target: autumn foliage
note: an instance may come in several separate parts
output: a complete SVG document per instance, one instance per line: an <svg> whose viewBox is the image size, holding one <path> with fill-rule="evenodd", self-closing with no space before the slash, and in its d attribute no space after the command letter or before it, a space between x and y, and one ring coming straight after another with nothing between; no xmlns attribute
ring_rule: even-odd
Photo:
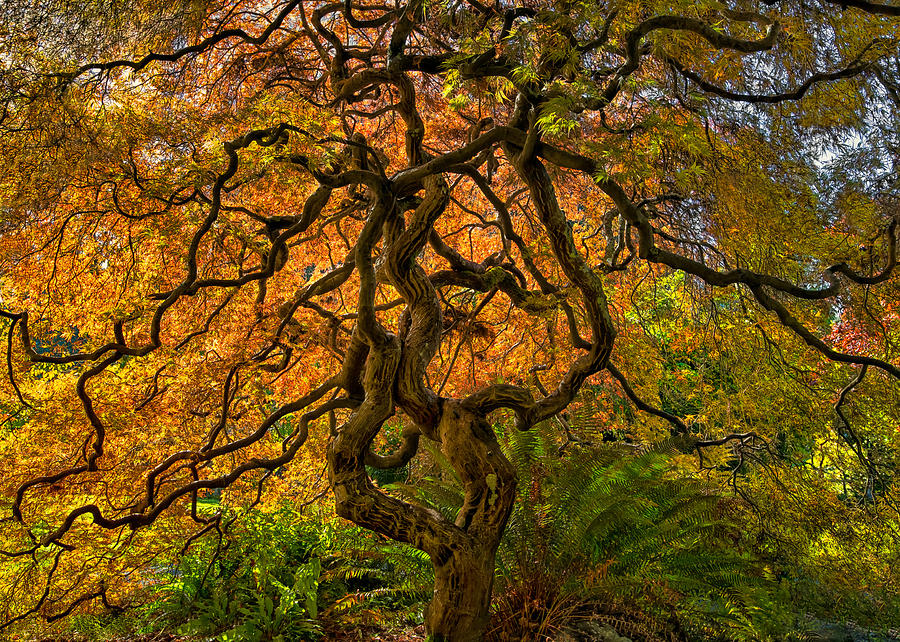
<svg viewBox="0 0 900 642"><path fill-rule="evenodd" d="M562 455L601 440L645 444L675 438L677 462L726 486L777 524L796 476L815 478L823 511L891 507L900 440L900 279L897 275L900 7L859 1L775 2L390 1L14 2L2 8L0 61L0 314L7 343L0 392L0 601L7 626L38 616L52 621L86 609L126 607L147 583L146 570L224 529L230 509L305 503L326 492L341 516L428 553L437 577L425 624L436 640L479 640L487 624L497 548L516 496L516 471L498 447L497 437L551 422ZM417 461L423 440L432 441L461 478L464 502L454 518L384 491L370 476ZM771 472L748 479L752 465Z"/></svg>

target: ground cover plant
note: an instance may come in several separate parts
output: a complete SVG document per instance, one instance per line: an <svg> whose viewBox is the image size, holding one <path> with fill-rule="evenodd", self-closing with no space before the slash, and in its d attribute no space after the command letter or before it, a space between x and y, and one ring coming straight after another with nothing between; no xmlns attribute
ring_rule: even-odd
<svg viewBox="0 0 900 642"><path fill-rule="evenodd" d="M578 446L579 452L562 457L554 433L544 425L526 433L514 433L502 447L518 472L519 496L498 551L493 602L486 640L551 640L587 622L597 622L635 640L806 640L831 630L869 640L894 640L900 607L893 587L877 585L893 575L868 566L863 576L849 576L848 568L823 569L814 547L799 555L770 552L771 542L755 523L754 511L762 508L721 492L671 463L672 442L637 449L604 443ZM258 640L419 639L423 609L431 593L433 577L427 556L412 548L398 546L335 517L324 505L297 509L285 503L272 510L230 515L221 538L208 538L168 565L157 565L145 590L131 595L131 608L119 612L71 617L62 630L64 640L177 639ZM462 485L434 445L435 463L416 483L392 483L390 492L452 516L463 502ZM868 527L872 553L889 560L895 547L882 543L893 527L889 521L866 518L857 511L844 511L843 519ZM849 561L861 555L857 538L836 535L832 555ZM783 531L794 540L805 535L794 523ZM784 526L791 516L784 512L776 520Z"/></svg>
<svg viewBox="0 0 900 642"><path fill-rule="evenodd" d="M338 517L420 552L434 573L422 619L429 639L465 642L490 636L517 581L503 538L519 536L518 555L563 556L548 531L527 530L571 513L600 488L624 512L593 515L576 540L596 550L576 556L582 586L615 571L654 599L622 602L640 625L663 630L672 635L776 635L798 612L861 616L882 629L896 582L896 470L900 436L900 280L897 269L900 74L898 5L860 0L760 1L396 0L9 1L0 10L0 307L6 339L0 398L0 627L10 634L94 611L129 609L166 570L240 533L241 522L328 502ZM269 532L277 546L241 549L256 563L227 569L210 557L205 566L241 603L225 596L202 629L238 636L315 636L323 605L366 590L324 593L328 551L275 520ZM383 601L421 591L389 569L363 566L355 571ZM511 443L547 430L546 477L518 464ZM726 577L742 564L781 588L752 590ZM452 511L414 491L449 493L449 474L462 496ZM665 461L630 454L670 439ZM706 634L690 627L702 612L714 620ZM680 575L692 554L706 574ZM642 565L648 541L665 553ZM724 513L731 509L744 526L730 531ZM753 614L754 605L775 614L768 624ZM613 523L638 539L615 538Z"/></svg>

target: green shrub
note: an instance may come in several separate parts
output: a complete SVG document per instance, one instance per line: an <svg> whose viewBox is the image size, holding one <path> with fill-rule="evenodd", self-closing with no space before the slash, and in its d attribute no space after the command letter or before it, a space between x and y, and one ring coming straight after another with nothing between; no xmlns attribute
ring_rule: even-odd
<svg viewBox="0 0 900 642"><path fill-rule="evenodd" d="M165 613L170 623L185 622L178 627L181 632L204 635L214 634L221 640L250 640L315 639L321 630L316 620L319 610L319 587L322 565L320 557L324 543L321 532L312 521L303 519L288 508L269 514L254 511L234 521L221 538L209 537L194 544L190 552L181 559L171 581L162 585L155 608Z"/></svg>
<svg viewBox="0 0 900 642"><path fill-rule="evenodd" d="M221 641L308 640L321 638L324 621L344 620L352 625L355 613L362 610L367 623L379 617L372 609L414 620L421 619L421 606L431 593L432 571L427 556L414 549L389 542L375 534L310 508L301 513L287 506L273 512L253 511L225 521L231 525L218 538L215 533L194 543L174 568L159 571L164 579L156 591L156 600L144 610L145 621L186 634L212 636Z"/></svg>

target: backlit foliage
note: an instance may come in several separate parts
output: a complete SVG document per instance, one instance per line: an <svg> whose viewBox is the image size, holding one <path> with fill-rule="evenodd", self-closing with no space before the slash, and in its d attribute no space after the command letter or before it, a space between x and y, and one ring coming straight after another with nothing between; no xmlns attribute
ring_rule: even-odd
<svg viewBox="0 0 900 642"><path fill-rule="evenodd" d="M483 630L497 546L516 495L514 471L495 443L491 423L512 432L551 421L563 450L578 440L650 442L680 434L684 446L675 459L750 501L779 485L815 495L833 511L892 511L900 431L900 279L896 277L900 6L865 2L507 0L82 2L12 0L0 18L0 311L7 345L0 395L0 601L7 626L36 615L53 620L87 608L125 606L146 584L138 572L223 529L222 510L306 503L331 489L340 515L427 552L439 571L463 575L462 551L477 561L482 596L471 631ZM433 439L461 478L466 498L457 515L443 516L391 497L370 481L368 471L415 465L419 434ZM438 572L429 631L458 640L442 618L463 599ZM747 476L751 464L773 470L786 461L788 482ZM773 494L759 511L773 521L786 509ZM825 548L824 532L806 529Z"/></svg>

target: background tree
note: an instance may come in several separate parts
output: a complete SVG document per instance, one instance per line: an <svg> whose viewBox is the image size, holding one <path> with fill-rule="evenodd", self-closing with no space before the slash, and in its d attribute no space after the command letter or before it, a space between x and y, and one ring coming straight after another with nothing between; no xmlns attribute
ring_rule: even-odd
<svg viewBox="0 0 900 642"><path fill-rule="evenodd" d="M268 482L283 495L300 491L290 464L304 448L324 456L338 514L429 554L436 582L425 625L435 640L478 640L487 622L497 545L515 498L516 474L498 447L494 428L525 430L552 419L569 438L571 411L599 422L616 398L648 414L638 425L605 427L608 433L679 434L705 465L736 472L751 458L821 451L821 470L840 471L848 494L873 503L889 494L899 444L897 210L898 6L857 1L689 3L541 1L214 2L11 2L3 7L0 303L8 334L3 410L4 581L9 623L36 613L56 619L95 599L109 605L133 579L124 569L150 563L163 546L219 529L222 517L198 512L198 500L214 489L259 502ZM464 502L454 520L383 492L366 471L403 466L416 455L421 435L435 441L464 484ZM395 452L376 455L384 431L401 431Z"/></svg>

